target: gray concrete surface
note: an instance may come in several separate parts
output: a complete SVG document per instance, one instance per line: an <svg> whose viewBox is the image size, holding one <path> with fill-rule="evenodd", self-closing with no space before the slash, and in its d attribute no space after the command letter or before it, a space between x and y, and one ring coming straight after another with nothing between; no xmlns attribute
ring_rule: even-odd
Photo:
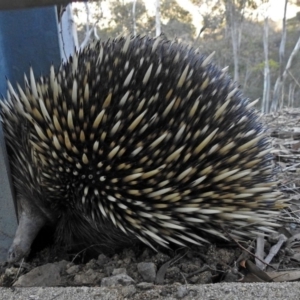
<svg viewBox="0 0 300 300"><path fill-rule="evenodd" d="M295 300L300 299L300 282L288 283L228 283L209 285L192 285L182 286L178 285L168 286L155 286L151 289L144 291L137 290L134 286L114 288L94 288L84 287L38 288L0 288L0 295L1 299L11 300L21 300L25 299L36 300L48 300L52 299L59 300L90 300L137 299L164 299L168 300L175 299L185 299L183 300L200 299L210 300L217 299L227 300L234 299L240 300L255 299L288 299ZM186 293L182 293L182 288L186 288Z"/></svg>

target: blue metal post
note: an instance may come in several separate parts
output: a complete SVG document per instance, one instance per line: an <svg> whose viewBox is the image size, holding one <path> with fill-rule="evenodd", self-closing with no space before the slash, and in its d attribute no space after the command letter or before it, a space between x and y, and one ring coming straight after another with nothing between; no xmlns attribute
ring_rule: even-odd
<svg viewBox="0 0 300 300"><path fill-rule="evenodd" d="M58 66L61 61L59 36L58 32L56 7L47 7L45 8L30 9L17 11L0 11L0 93L6 96L6 81L5 77L7 77L13 85L17 82L23 84L24 73L28 73L30 64L33 68L36 76L43 74L48 75L51 62ZM13 239L17 224L16 217L9 181L8 163L6 157L6 150L3 141L3 136L0 129L0 226L0 261L5 261L7 251Z"/></svg>

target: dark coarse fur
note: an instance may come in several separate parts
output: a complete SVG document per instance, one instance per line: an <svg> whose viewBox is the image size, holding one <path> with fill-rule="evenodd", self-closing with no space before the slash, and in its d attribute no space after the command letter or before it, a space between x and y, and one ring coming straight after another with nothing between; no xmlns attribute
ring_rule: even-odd
<svg viewBox="0 0 300 300"><path fill-rule="evenodd" d="M149 245L159 244L166 246L173 244L185 245L192 243L200 244L218 237L225 238L224 228L237 238L247 238L261 229L265 231L276 225L269 217L276 216L283 205L280 194L274 191L276 185L273 181L271 146L256 112L226 74L193 49L162 39L138 38L121 38L113 41L93 43L75 55L57 71L51 66L50 76L35 80L32 70L24 91L20 87L17 92L9 85L9 96L2 106L2 120L17 194L36 206L57 229L57 239L69 245L80 244L84 246L99 245L99 250L116 248L131 243L134 237Z"/></svg>

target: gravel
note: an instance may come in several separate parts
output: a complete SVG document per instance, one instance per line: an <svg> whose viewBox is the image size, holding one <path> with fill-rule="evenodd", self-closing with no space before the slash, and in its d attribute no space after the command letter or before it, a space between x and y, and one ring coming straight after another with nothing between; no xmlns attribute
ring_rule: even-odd
<svg viewBox="0 0 300 300"><path fill-rule="evenodd" d="M227 283L203 285L186 285L186 289L179 285L174 284L166 286L153 286L152 289L146 291L132 285L125 287L112 288L100 287L67 287L47 288L43 287L31 288L0 288L1 299L6 299L21 300L25 299L32 300L83 300L81 299L89 300L134 299L166 299L164 300L179 299L189 300L192 299L205 299L212 300L219 299L226 300L235 299L239 300L254 299L299 299L300 289L300 282L290 282L288 283L253 283L249 284L235 283Z"/></svg>

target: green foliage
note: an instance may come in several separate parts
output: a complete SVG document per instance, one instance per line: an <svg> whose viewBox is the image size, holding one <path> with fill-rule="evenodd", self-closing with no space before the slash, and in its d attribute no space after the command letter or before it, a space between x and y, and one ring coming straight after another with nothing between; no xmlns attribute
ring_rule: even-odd
<svg viewBox="0 0 300 300"><path fill-rule="evenodd" d="M242 32L239 38L239 83L247 96L254 99L261 98L263 92L264 72L264 60L263 37L264 27L263 20L258 20L254 18L258 8L268 0L221 0L217 1L203 0L186 0L187 2L196 4L195 10L199 10L199 20L202 30L200 36L195 27L192 16L185 6L180 6L176 0L160 0L161 32L169 39L176 39L199 48L200 52L207 54L215 51L214 61L221 67L229 66L229 74L233 75L233 56L230 18L228 17L229 7L224 5L233 5L233 15L229 16L234 18ZM101 39L115 38L117 35L133 33L133 22L132 1L118 0L98 0L99 6L104 1L109 4L110 12L109 16L102 11L101 15L96 9L91 12L95 17L99 13L97 31ZM278 54L281 37L280 26L282 22L276 23L269 19L269 33L268 50L271 84L273 86L279 74ZM137 0L135 16L137 34L155 36L155 15L147 10L144 0ZM285 50L284 66L299 36L299 28L300 12L293 18L287 20L287 38ZM300 81L300 60L298 55L298 59L296 58L290 71L298 82ZM292 77L288 76L286 86L295 82ZM84 37L85 27L81 26L81 41ZM205 9L206 4L210 4L210 10ZM296 87L295 97L299 97ZM244 14L246 7L248 13Z"/></svg>
<svg viewBox="0 0 300 300"><path fill-rule="evenodd" d="M161 6L160 4L161 10L161 18L164 19L170 20L175 19L179 21L180 22L189 24L192 23L192 18L189 12L185 10L181 7L178 4L175 0L161 0Z"/></svg>
<svg viewBox="0 0 300 300"><path fill-rule="evenodd" d="M107 29L112 34L130 34L133 30L133 14L132 10L133 4L130 2L126 3L120 0L114 0L110 1L110 5L112 16L111 20ZM143 31L143 25L140 21L147 13L145 5L142 0L137 0L136 3L135 13L135 17L137 21L137 28L138 32Z"/></svg>
<svg viewBox="0 0 300 300"><path fill-rule="evenodd" d="M179 6L175 0L163 0L161 3L161 29L163 34L169 39L178 38L178 40L183 40L189 42L193 42L196 33L195 28L192 23L192 18L189 12ZM100 33L102 37L107 38L110 36L116 36L122 34L128 34L133 32L133 17L132 10L133 2L126 2L119 0L114 0L109 2L112 16L108 22L108 26L99 28ZM155 16L148 15L144 2L141 0L137 0L136 5L135 20L136 18L136 29L138 34L155 36Z"/></svg>
<svg viewBox="0 0 300 300"><path fill-rule="evenodd" d="M192 17L189 12L185 10L181 7L178 4L175 0L162 0L160 5L161 9L161 15L162 31L164 35L168 38L177 38L178 40L182 40L192 42L194 38L196 33L195 28L192 23Z"/></svg>
<svg viewBox="0 0 300 300"><path fill-rule="evenodd" d="M270 72L275 71L279 69L279 63L272 59L269 59L268 61ZM252 67L253 71L258 71L263 72L265 66L265 62L263 60L262 62Z"/></svg>

